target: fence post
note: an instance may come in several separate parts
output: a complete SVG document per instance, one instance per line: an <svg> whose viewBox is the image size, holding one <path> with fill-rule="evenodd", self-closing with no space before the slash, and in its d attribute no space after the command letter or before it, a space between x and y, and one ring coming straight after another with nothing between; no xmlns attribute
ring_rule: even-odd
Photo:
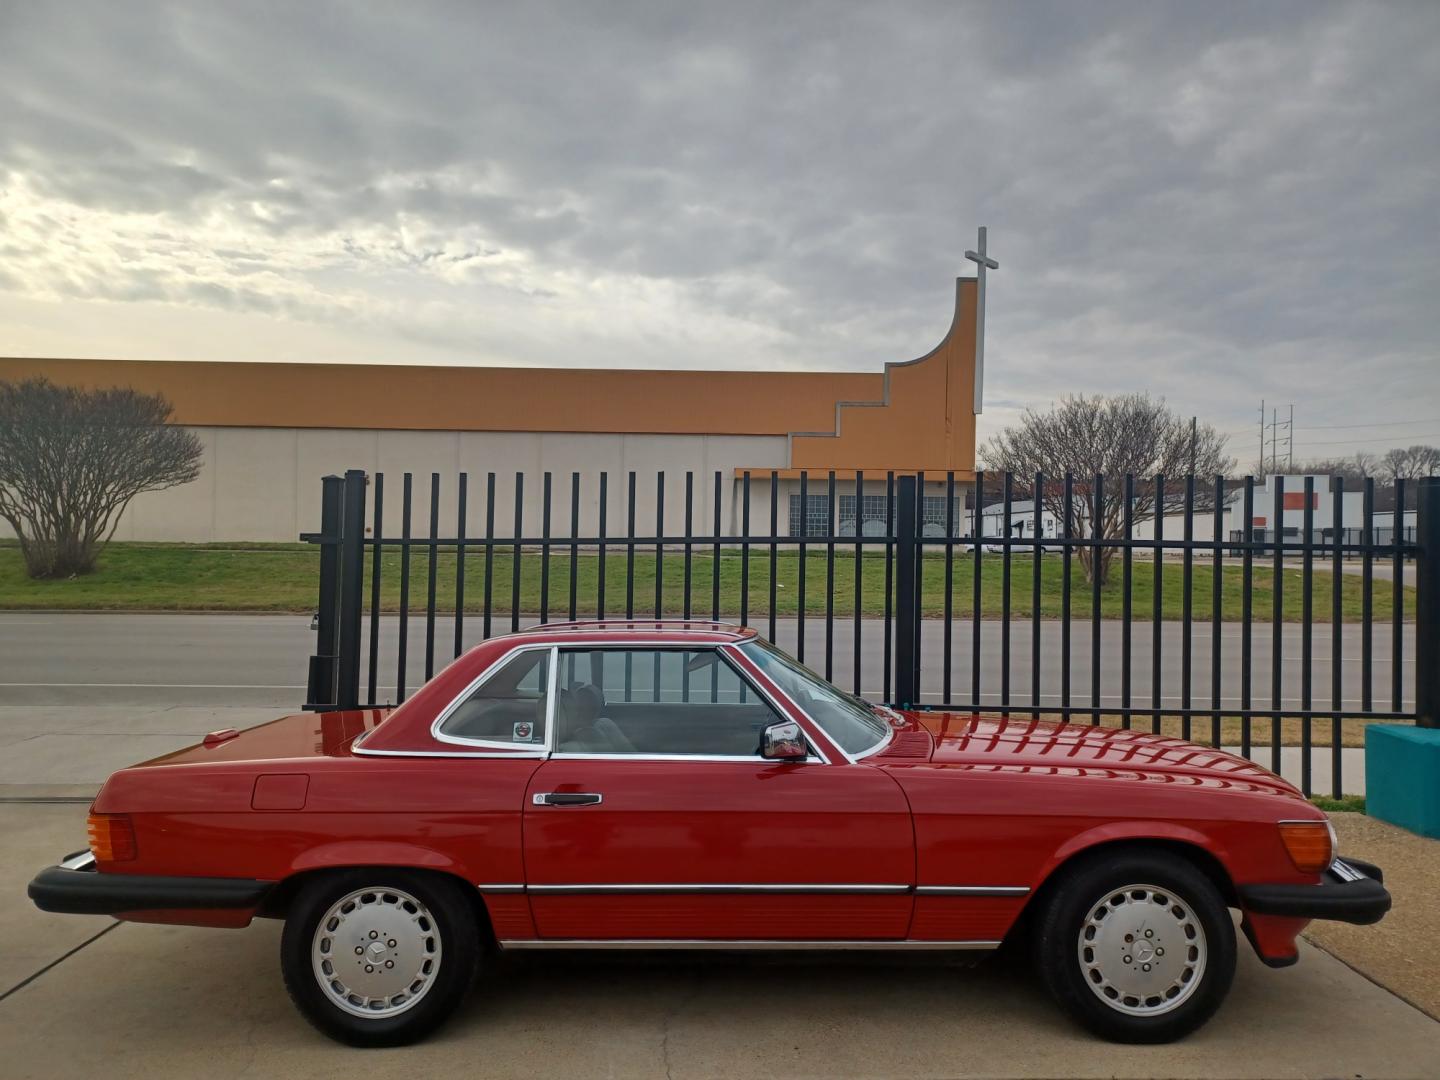
<svg viewBox="0 0 1440 1080"><path fill-rule="evenodd" d="M1417 490L1417 547L1416 646L1416 701L1417 723L1421 727L1440 728L1440 664L1436 658L1440 656L1440 476L1419 479ZM1397 508L1394 543L1401 544L1403 535L1403 513Z"/></svg>
<svg viewBox="0 0 1440 1080"><path fill-rule="evenodd" d="M368 480L364 470L347 470L343 483L343 510L339 550L338 666L336 704L342 709L354 709L359 707L360 655L364 573L366 494Z"/></svg>
<svg viewBox="0 0 1440 1080"><path fill-rule="evenodd" d="M332 707L336 702L336 650L338 623L338 594L340 559L339 547L344 497L344 479L330 474L322 479L321 533L312 539L321 545L315 652L309 659L306 709L321 709Z"/></svg>
<svg viewBox="0 0 1440 1080"><path fill-rule="evenodd" d="M895 592L896 627L895 632L895 694L897 702L903 709L917 704L919 695L919 659L916 653L918 634L918 604L917 481L914 475L897 476Z"/></svg>

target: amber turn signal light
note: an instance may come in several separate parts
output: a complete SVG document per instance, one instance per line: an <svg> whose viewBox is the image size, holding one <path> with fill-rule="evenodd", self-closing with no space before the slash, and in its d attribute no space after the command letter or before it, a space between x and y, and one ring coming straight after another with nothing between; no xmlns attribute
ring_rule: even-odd
<svg viewBox="0 0 1440 1080"><path fill-rule="evenodd" d="M1282 841L1296 868L1305 873L1320 873L1331 865L1334 855L1334 842L1333 829L1328 821L1303 821L1281 822L1279 828Z"/></svg>
<svg viewBox="0 0 1440 1080"><path fill-rule="evenodd" d="M138 853L132 824L128 815L101 814L91 813L87 823L90 850L98 862L116 862L133 860Z"/></svg>

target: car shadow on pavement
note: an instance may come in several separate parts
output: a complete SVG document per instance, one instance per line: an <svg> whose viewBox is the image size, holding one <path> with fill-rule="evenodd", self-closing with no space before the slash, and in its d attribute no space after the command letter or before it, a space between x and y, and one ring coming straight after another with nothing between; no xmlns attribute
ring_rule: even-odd
<svg viewBox="0 0 1440 1080"><path fill-rule="evenodd" d="M1272 972L1243 950L1234 993L1214 1021L1182 1043L1159 1047L1119 1046L1095 1040L1066 1020L1031 978L1022 957L1000 955L975 964L972 957L834 953L792 954L668 953L514 954L496 957L456 1016L426 1042L399 1050L361 1051L340 1047L309 1028L291 1006L278 974L279 923L262 920L243 932L125 924L91 942L0 1003L6 1078L99 1075L144 1079L285 1075L353 1078L356 1069L404 1070L414 1075L457 1073L509 1076L725 1077L1186 1076L1266 1077L1308 1075L1423 1076L1440 1056L1440 1025L1308 945L1299 966Z"/></svg>

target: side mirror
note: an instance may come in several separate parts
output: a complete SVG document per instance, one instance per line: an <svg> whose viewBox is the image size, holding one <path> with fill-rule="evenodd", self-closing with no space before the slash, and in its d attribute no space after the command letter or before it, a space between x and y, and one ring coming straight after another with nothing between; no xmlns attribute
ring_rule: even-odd
<svg viewBox="0 0 1440 1080"><path fill-rule="evenodd" d="M808 748L804 734L798 723L791 721L770 724L763 729L761 740L760 755L763 759L778 761L804 761L808 756Z"/></svg>

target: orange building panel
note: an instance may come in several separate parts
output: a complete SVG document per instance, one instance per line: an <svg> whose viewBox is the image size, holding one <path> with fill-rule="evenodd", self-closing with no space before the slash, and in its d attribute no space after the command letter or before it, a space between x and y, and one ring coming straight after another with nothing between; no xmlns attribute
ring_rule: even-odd
<svg viewBox="0 0 1440 1080"><path fill-rule="evenodd" d="M815 470L974 471L975 417L973 408L975 281L960 278L951 329L936 348L918 360L887 364L883 373L792 372L450 367L395 365L227 363L77 359L0 358L0 381L42 376L60 384L94 387L126 386L166 396L174 406L176 423L201 427L789 436L789 468Z"/></svg>

